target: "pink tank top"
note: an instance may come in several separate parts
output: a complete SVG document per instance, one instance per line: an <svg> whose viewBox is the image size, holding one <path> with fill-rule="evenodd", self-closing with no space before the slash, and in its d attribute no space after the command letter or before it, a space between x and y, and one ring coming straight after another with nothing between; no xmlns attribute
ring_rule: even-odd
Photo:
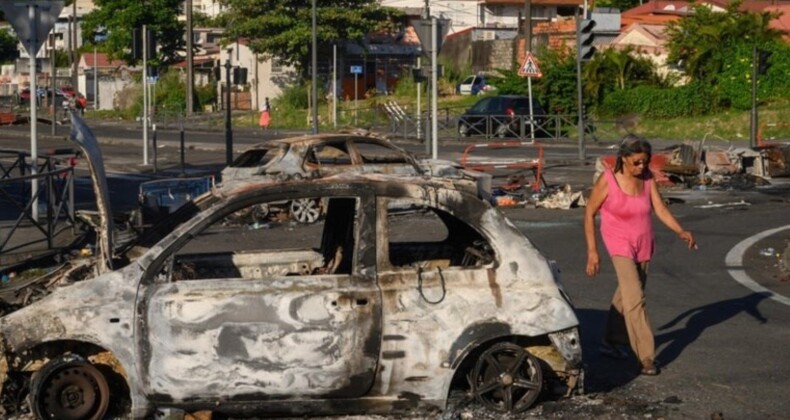
<svg viewBox="0 0 790 420"><path fill-rule="evenodd" d="M611 170L604 171L608 185L608 193L600 209L601 219L601 234L605 245L610 256L624 256L638 262L649 261L654 253L654 237L652 225L652 219L651 188L653 188L653 177L648 177L644 182L642 193L636 196L629 195L622 191Z"/></svg>

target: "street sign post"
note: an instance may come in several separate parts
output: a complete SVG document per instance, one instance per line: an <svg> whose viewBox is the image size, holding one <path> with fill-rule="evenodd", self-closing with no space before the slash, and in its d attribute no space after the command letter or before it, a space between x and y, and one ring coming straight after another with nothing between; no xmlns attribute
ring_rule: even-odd
<svg viewBox="0 0 790 420"><path fill-rule="evenodd" d="M531 52L527 52L525 58L524 62L518 71L518 75L524 77L534 77L538 78L542 77L542 73L539 67L536 59Z"/></svg>
<svg viewBox="0 0 790 420"><path fill-rule="evenodd" d="M354 76L354 123L355 127L357 124L357 119L358 97L358 75L363 73L363 67L358 65L350 66L350 71Z"/></svg>
<svg viewBox="0 0 790 420"><path fill-rule="evenodd" d="M0 8L16 33L29 55L30 97L31 145L31 175L37 175L37 93L36 54L46 39L48 34L54 26L57 19L64 6L64 1L59 0L51 1L0 1ZM32 219L38 221L38 179L31 178L31 196L32 202L31 213Z"/></svg>
<svg viewBox="0 0 790 420"><path fill-rule="evenodd" d="M437 101L438 94L437 89L437 83L438 67L437 56L444 40L449 30L450 23L450 19L438 19L434 17L429 19L419 19L413 21L413 27L419 38L423 52L427 51L431 59L431 107L430 112L431 122L430 137L431 141L426 141L426 152L430 151L433 159L437 159L438 149L438 141ZM426 128L426 139L429 138L427 134L428 130Z"/></svg>
<svg viewBox="0 0 790 420"><path fill-rule="evenodd" d="M519 67L518 75L522 77L527 77L528 85L528 94L530 122L530 129L531 141L535 140L533 100L531 79L534 77L540 78L542 75L536 59L531 52L527 51L526 53L524 62L520 68Z"/></svg>

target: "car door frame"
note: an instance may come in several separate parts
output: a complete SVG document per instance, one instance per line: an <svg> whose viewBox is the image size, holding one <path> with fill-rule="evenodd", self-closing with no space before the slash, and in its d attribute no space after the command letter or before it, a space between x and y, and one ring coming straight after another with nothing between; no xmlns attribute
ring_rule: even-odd
<svg viewBox="0 0 790 420"><path fill-rule="evenodd" d="M368 329L361 344L361 354L345 355L350 360L366 360L365 367L350 378L342 378L346 387L317 395L307 395L306 398L324 399L360 397L367 393L375 382L381 339L381 293L376 281L375 238L375 195L372 189L357 185L345 185L334 188L330 186L306 189L297 194L307 196L319 195L329 197L355 197L359 199L355 236L355 248L353 256L352 274L337 281L348 287L347 293L340 293L332 303L342 310L355 310L363 305L370 318L364 326ZM282 186L273 188L267 192L253 191L225 200L198 214L194 220L180 227L161 241L152 251L156 254L141 276L139 289L136 301L135 342L138 372L143 382L141 386L152 401L173 403L185 396L179 396L177 390L169 394L152 392L150 366L153 342L146 334L155 327L148 325L148 314L151 297L163 288L178 288L180 282L167 278L159 278L158 274L168 263L168 259L198 233L232 212L256 202L279 200L294 196L294 188ZM226 398L236 401L282 400L290 397L285 395L268 396L263 392L254 391L236 395L216 395L188 396L193 404L202 402L211 403ZM355 285L364 287L358 294L352 289Z"/></svg>

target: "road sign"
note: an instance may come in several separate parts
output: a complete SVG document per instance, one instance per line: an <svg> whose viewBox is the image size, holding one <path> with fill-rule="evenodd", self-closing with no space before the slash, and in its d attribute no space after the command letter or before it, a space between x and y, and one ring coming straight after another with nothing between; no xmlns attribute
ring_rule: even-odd
<svg viewBox="0 0 790 420"><path fill-rule="evenodd" d="M431 39L431 19L418 19L413 21L413 27L419 39L423 51L430 52L432 40ZM437 50L437 54L441 49L443 42L446 37L450 27L450 19L436 19L436 32L437 36L436 40Z"/></svg>
<svg viewBox="0 0 790 420"><path fill-rule="evenodd" d="M363 69L362 66L356 65L352 65L354 66L350 66L350 73L355 74L361 74L363 73Z"/></svg>
<svg viewBox="0 0 790 420"><path fill-rule="evenodd" d="M34 57L47 38L48 33L52 30L64 6L64 0L55 0L51 1L0 1L0 8L11 25L30 56ZM30 51L32 42L34 50Z"/></svg>
<svg viewBox="0 0 790 420"><path fill-rule="evenodd" d="M527 52L524 62L518 71L518 75L524 77L532 77L539 78L543 76L540 69L538 66L537 61L531 52Z"/></svg>

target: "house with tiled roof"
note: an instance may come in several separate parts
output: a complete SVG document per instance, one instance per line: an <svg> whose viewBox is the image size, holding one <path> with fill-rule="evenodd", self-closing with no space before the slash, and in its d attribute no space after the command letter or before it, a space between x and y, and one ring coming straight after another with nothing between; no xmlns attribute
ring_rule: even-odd
<svg viewBox="0 0 790 420"><path fill-rule="evenodd" d="M115 101L116 95L133 82L127 64L121 59L110 59L106 53L93 52L95 53L83 53L80 58L77 69L78 73L78 91L84 93L87 99L94 104L95 109L111 110L116 107Z"/></svg>

